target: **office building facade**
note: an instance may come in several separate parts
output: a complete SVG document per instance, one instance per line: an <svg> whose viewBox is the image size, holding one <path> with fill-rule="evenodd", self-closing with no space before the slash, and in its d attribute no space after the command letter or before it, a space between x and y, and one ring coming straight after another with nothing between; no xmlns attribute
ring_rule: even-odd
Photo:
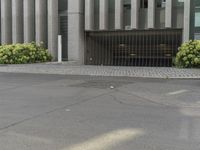
<svg viewBox="0 0 200 150"><path fill-rule="evenodd" d="M142 66L171 66L173 58L176 54L178 48L182 42L192 39L200 39L200 4L199 0L1 0L1 44L21 43L25 43L33 41L40 42L44 42L46 46L54 57L54 61L57 59L58 35L62 35L62 53L63 60L80 62L81 64L98 65Z"/></svg>

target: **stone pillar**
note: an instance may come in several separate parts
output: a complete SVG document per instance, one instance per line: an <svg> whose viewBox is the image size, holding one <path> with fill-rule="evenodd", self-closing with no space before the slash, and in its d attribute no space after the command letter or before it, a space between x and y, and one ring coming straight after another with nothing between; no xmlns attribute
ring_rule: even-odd
<svg viewBox="0 0 200 150"><path fill-rule="evenodd" d="M58 58L58 0L48 0L48 49L49 51L52 55L54 60L57 60Z"/></svg>
<svg viewBox="0 0 200 150"><path fill-rule="evenodd" d="M148 0L148 28L155 28L155 0Z"/></svg>
<svg viewBox="0 0 200 150"><path fill-rule="evenodd" d="M172 14L173 4L173 0L166 0L165 16L165 27L168 28L172 28Z"/></svg>
<svg viewBox="0 0 200 150"><path fill-rule="evenodd" d="M0 22L0 34L1 32L1 20ZM0 35L0 45L1 43L1 33ZM1 0L0 1L0 10L1 8ZM1 15L1 10L0 12L0 17Z"/></svg>
<svg viewBox="0 0 200 150"><path fill-rule="evenodd" d="M4 44L11 44L12 42L12 9L11 0L1 0L1 43Z"/></svg>
<svg viewBox="0 0 200 150"><path fill-rule="evenodd" d="M94 30L94 0L85 0L85 30Z"/></svg>
<svg viewBox="0 0 200 150"><path fill-rule="evenodd" d="M123 27L123 0L115 0L115 29L122 29Z"/></svg>
<svg viewBox="0 0 200 150"><path fill-rule="evenodd" d="M195 14L195 7L194 0L185 0L184 3L184 22L183 37L183 42L186 42L190 40L194 39L194 22L195 18L194 20Z"/></svg>
<svg viewBox="0 0 200 150"><path fill-rule="evenodd" d="M35 0L35 27L36 41L37 43L44 42L45 46L47 43L47 0Z"/></svg>
<svg viewBox="0 0 200 150"><path fill-rule="evenodd" d="M27 43L34 41L35 41L35 1L33 0L24 0L24 14L23 12L24 16L24 42Z"/></svg>
<svg viewBox="0 0 200 150"><path fill-rule="evenodd" d="M140 1L138 0L131 0L131 28L134 29L138 29L139 25L139 13Z"/></svg>
<svg viewBox="0 0 200 150"><path fill-rule="evenodd" d="M23 43L23 0L12 0L12 40L14 44L17 43Z"/></svg>
<svg viewBox="0 0 200 150"><path fill-rule="evenodd" d="M102 30L107 30L108 28L108 0L99 0L99 29Z"/></svg>
<svg viewBox="0 0 200 150"><path fill-rule="evenodd" d="M84 0L68 0L68 60L70 61L74 61L78 62L82 64L84 63L84 27L83 4Z"/></svg>

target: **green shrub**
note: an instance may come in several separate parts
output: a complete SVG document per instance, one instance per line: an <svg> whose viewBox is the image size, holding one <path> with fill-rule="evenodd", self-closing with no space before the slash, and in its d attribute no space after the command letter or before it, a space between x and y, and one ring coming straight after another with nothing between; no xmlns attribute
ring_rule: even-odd
<svg viewBox="0 0 200 150"><path fill-rule="evenodd" d="M175 63L177 67L190 68L194 67L195 68L200 68L200 41L194 40L196 41L190 41L183 44L181 46L179 49L179 52L177 53Z"/></svg>
<svg viewBox="0 0 200 150"><path fill-rule="evenodd" d="M33 42L32 43L22 44L4 45L0 46L0 64L20 64L33 63L37 63L50 61L52 60L52 56L48 53L47 48L46 50L41 42L41 44L37 44Z"/></svg>

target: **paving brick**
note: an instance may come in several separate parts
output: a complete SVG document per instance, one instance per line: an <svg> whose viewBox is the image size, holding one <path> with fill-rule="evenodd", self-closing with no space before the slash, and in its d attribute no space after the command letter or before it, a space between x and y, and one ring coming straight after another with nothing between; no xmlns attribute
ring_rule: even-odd
<svg viewBox="0 0 200 150"><path fill-rule="evenodd" d="M191 79L200 79L200 69L180 69L176 68L154 67L129 67L107 66L91 66L81 65L74 63L69 63L71 62L67 63L63 63L61 64L55 63L36 64L16 65L0 65L0 72L25 73L47 74L69 75L84 75L99 76L128 77L132 77L151 78L170 78Z"/></svg>

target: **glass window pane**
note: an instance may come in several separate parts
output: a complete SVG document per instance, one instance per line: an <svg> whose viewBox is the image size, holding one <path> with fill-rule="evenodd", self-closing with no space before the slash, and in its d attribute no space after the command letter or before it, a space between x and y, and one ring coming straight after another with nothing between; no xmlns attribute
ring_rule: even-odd
<svg viewBox="0 0 200 150"><path fill-rule="evenodd" d="M166 0L156 0L156 4L157 8L165 8Z"/></svg>
<svg viewBox="0 0 200 150"><path fill-rule="evenodd" d="M195 27L200 27L200 12L196 12L195 15Z"/></svg>
<svg viewBox="0 0 200 150"><path fill-rule="evenodd" d="M58 1L59 7L59 11L66 11L67 9L67 5L68 1L66 0L60 0Z"/></svg>

